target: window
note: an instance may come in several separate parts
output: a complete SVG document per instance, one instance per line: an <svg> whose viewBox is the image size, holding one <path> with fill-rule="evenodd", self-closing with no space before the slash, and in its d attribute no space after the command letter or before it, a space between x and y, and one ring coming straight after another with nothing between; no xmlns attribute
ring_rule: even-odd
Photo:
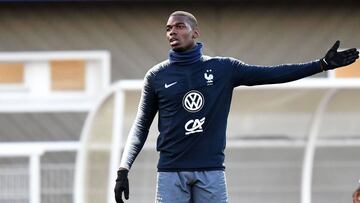
<svg viewBox="0 0 360 203"><path fill-rule="evenodd" d="M81 91L85 89L85 61L81 60L54 60L56 61L51 61L51 86L52 90L57 91Z"/></svg>
<svg viewBox="0 0 360 203"><path fill-rule="evenodd" d="M360 78L360 60L357 60L356 62L352 64L347 67L343 68L339 68L335 70L335 77L338 78L356 78L354 77Z"/></svg>
<svg viewBox="0 0 360 203"><path fill-rule="evenodd" d="M0 63L0 85L6 84L22 84L24 81L24 68L22 63Z"/></svg>

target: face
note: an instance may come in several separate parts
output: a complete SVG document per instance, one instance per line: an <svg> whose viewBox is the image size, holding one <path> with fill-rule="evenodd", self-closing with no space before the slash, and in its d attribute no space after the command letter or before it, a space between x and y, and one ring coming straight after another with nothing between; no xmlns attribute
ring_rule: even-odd
<svg viewBox="0 0 360 203"><path fill-rule="evenodd" d="M195 45L195 39L199 36L199 32L197 28L193 29L191 27L186 17L184 16L170 16L167 23L166 28L166 35L167 39L170 44L171 48L175 51L185 51L190 49L194 47Z"/></svg>

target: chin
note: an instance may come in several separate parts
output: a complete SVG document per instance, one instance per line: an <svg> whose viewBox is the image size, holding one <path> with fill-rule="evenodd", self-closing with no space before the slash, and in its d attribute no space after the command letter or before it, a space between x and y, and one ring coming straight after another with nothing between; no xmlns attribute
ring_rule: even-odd
<svg viewBox="0 0 360 203"><path fill-rule="evenodd" d="M184 51L184 47L178 46L172 46L172 50L178 52Z"/></svg>

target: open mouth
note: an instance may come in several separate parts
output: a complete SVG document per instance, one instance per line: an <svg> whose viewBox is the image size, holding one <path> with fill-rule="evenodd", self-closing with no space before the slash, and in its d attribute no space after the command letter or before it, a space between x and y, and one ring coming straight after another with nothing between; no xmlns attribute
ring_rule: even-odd
<svg viewBox="0 0 360 203"><path fill-rule="evenodd" d="M175 38L172 38L168 41L170 41L170 45L175 45L179 43L179 40Z"/></svg>

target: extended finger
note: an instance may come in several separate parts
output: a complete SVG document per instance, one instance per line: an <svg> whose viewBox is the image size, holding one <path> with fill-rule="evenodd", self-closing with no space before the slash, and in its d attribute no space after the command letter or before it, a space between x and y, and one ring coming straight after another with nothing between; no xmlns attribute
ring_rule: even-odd
<svg viewBox="0 0 360 203"><path fill-rule="evenodd" d="M354 52L349 52L345 54L343 54L344 56L349 57L355 56L359 55L359 52L357 51L352 51Z"/></svg>
<svg viewBox="0 0 360 203"><path fill-rule="evenodd" d="M352 60L345 62L343 66L347 66L355 62L357 60L353 59L355 60Z"/></svg>
<svg viewBox="0 0 360 203"><path fill-rule="evenodd" d="M357 49L355 48L350 48L352 49L348 49L343 51L344 53L348 53L357 51Z"/></svg>
<svg viewBox="0 0 360 203"><path fill-rule="evenodd" d="M120 195L116 195L115 197L116 201L116 203L123 203L122 199L121 199Z"/></svg>
<svg viewBox="0 0 360 203"><path fill-rule="evenodd" d="M335 51L339 48L340 42L338 39L331 48L330 50L335 50Z"/></svg>
<svg viewBox="0 0 360 203"><path fill-rule="evenodd" d="M357 49L347 49L349 50L345 50L341 52L339 53L342 53L347 54L357 52Z"/></svg>
<svg viewBox="0 0 360 203"><path fill-rule="evenodd" d="M118 192L117 192L115 196L116 202L119 203L124 203L122 199L122 191Z"/></svg>
<svg viewBox="0 0 360 203"><path fill-rule="evenodd" d="M359 51L357 51L353 54L359 56Z"/></svg>
<svg viewBox="0 0 360 203"><path fill-rule="evenodd" d="M359 58L359 53L357 52L358 53L354 53L345 57L348 59L355 59Z"/></svg>
<svg viewBox="0 0 360 203"><path fill-rule="evenodd" d="M355 60L359 57L357 56L354 56L350 57L344 58L343 63L349 63L351 61L357 61Z"/></svg>
<svg viewBox="0 0 360 203"><path fill-rule="evenodd" d="M129 198L129 187L127 187L126 189L125 187L124 195L126 200L130 199Z"/></svg>
<svg viewBox="0 0 360 203"><path fill-rule="evenodd" d="M350 55L344 58L349 59L357 59L359 56L359 54L354 54Z"/></svg>

